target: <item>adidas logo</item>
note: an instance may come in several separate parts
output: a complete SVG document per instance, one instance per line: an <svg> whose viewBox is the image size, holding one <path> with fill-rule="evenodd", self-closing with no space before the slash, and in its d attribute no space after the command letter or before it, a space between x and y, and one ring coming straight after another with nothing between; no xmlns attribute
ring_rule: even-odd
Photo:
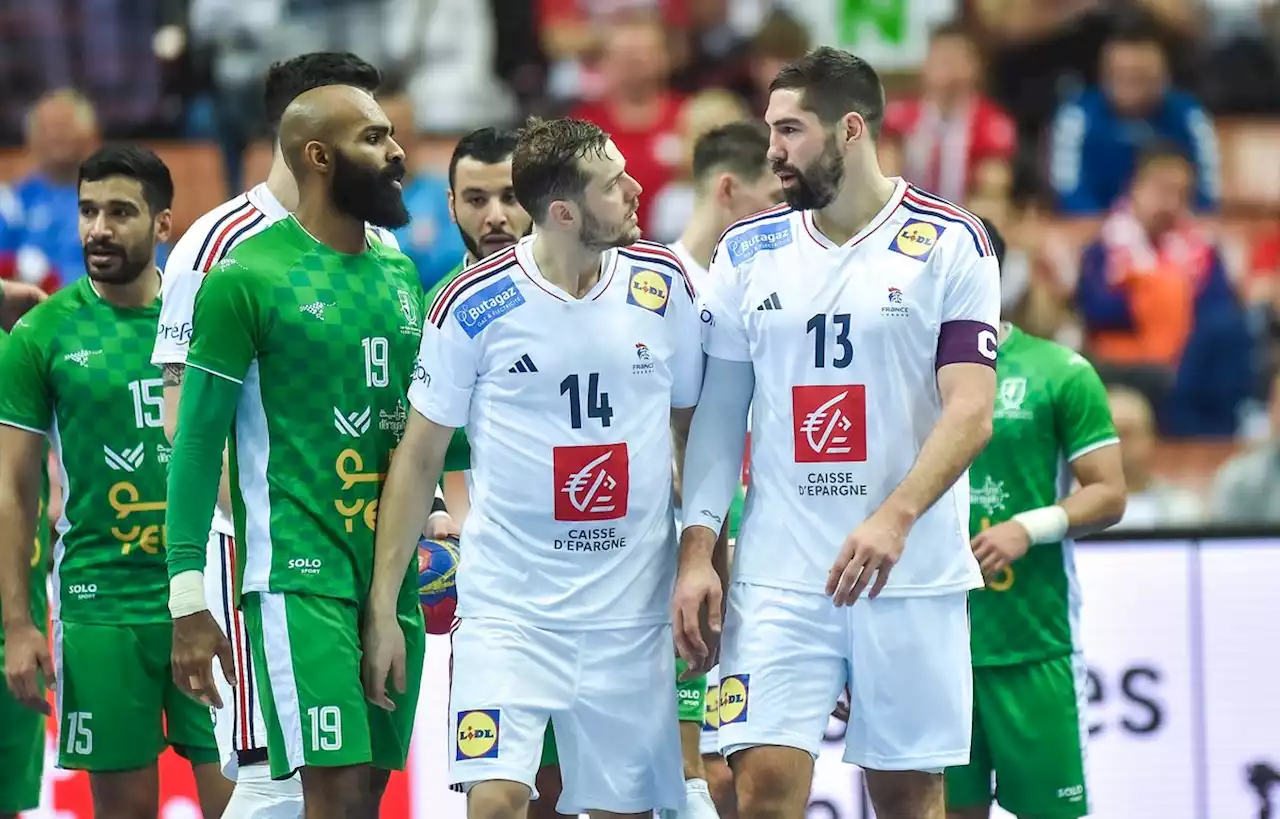
<svg viewBox="0 0 1280 819"><path fill-rule="evenodd" d="M354 438L359 438L369 429L372 418L371 409L367 406L363 411L346 414L334 406L333 410L335 427L340 434L347 435Z"/></svg>
<svg viewBox="0 0 1280 819"><path fill-rule="evenodd" d="M310 314L322 321L324 320L324 312L326 308L336 306L331 303L325 303L321 301L317 301L304 305L300 305L300 312L305 312Z"/></svg>
<svg viewBox="0 0 1280 819"><path fill-rule="evenodd" d="M754 309L758 311L781 310L782 306L778 294L774 292Z"/></svg>
<svg viewBox="0 0 1280 819"><path fill-rule="evenodd" d="M103 350L80 350L64 355L64 360L73 362L82 367L87 367L88 359L92 356L100 355Z"/></svg>
<svg viewBox="0 0 1280 819"><path fill-rule="evenodd" d="M113 470L132 473L143 463L145 453L143 444L139 443L136 447L117 452L104 445L103 449L106 464Z"/></svg>
<svg viewBox="0 0 1280 819"><path fill-rule="evenodd" d="M527 354L523 354L516 362L513 366L509 368L508 372L513 373L536 373L538 370L531 358Z"/></svg>

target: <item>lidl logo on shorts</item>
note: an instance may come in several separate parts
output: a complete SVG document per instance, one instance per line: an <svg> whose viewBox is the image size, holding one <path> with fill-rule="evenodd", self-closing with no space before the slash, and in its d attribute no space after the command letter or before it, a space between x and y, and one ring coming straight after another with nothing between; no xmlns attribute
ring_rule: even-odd
<svg viewBox="0 0 1280 819"><path fill-rule="evenodd" d="M719 726L720 719L719 714L720 690L719 686L708 685L705 703L703 731L715 731Z"/></svg>
<svg viewBox="0 0 1280 819"><path fill-rule="evenodd" d="M484 709L458 712L457 727L456 760L461 761L475 759L493 759L499 756L500 719L500 709Z"/></svg>
<svg viewBox="0 0 1280 819"><path fill-rule="evenodd" d="M945 228L932 223L918 220L909 220L899 232L891 244L889 249L923 262L927 260Z"/></svg>
<svg viewBox="0 0 1280 819"><path fill-rule="evenodd" d="M469 337L474 338L491 323L525 303L525 299L510 277L505 276L496 282L474 293L465 301L454 309L454 316Z"/></svg>
<svg viewBox="0 0 1280 819"><path fill-rule="evenodd" d="M783 220L765 223L727 239L726 244L731 262L735 267L749 261L762 250L775 250L793 243L792 227L788 221Z"/></svg>
<svg viewBox="0 0 1280 819"><path fill-rule="evenodd" d="M659 272L639 267L632 267L629 281L627 302L663 316L669 300L671 288L671 278Z"/></svg>
<svg viewBox="0 0 1280 819"><path fill-rule="evenodd" d="M723 726L736 723L743 723L747 721L749 702L749 674L724 676L720 683L719 725Z"/></svg>

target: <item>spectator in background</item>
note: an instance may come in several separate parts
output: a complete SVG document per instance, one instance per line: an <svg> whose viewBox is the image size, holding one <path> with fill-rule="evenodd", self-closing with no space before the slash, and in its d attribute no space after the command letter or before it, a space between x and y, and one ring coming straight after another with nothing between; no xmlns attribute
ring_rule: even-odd
<svg viewBox="0 0 1280 819"><path fill-rule="evenodd" d="M782 67L803 57L811 49L811 38L808 29L796 16L782 9L774 7L766 14L752 40L749 53L749 70L752 96L749 102L756 114L762 116L768 105L770 85Z"/></svg>
<svg viewBox="0 0 1280 819"><path fill-rule="evenodd" d="M1012 181L1011 161L1016 151L1016 129L1010 116L982 94L983 63L974 37L959 23L951 23L934 30L921 73L921 95L916 99L896 101L886 107L881 147L882 161L912 183L955 202L966 202L971 195L998 196L1008 193Z"/></svg>
<svg viewBox="0 0 1280 819"><path fill-rule="evenodd" d="M84 276L83 255L79 233L78 170L80 163L92 153L98 142L97 120L92 104L76 91L64 88L41 97L29 112L26 122L26 146L36 170L13 187L14 202L3 210L7 226L0 231L0 276L39 285L49 293Z"/></svg>
<svg viewBox="0 0 1280 819"><path fill-rule="evenodd" d="M1197 100L1189 93L1170 87L1167 60L1156 29L1141 25L1120 27L1104 44L1101 59L1101 88L1087 90L1060 109L1053 124L1050 175L1060 212L1070 215L1093 215L1107 210L1128 189L1142 151L1152 140L1161 139L1178 144L1195 165L1195 209L1214 210L1220 201L1220 173L1218 147L1212 123Z"/></svg>
<svg viewBox="0 0 1280 819"><path fill-rule="evenodd" d="M678 175L652 197L650 207L651 239L663 243L673 243L684 232L694 211L695 190L691 178L694 145L701 136L721 126L749 118L750 114L740 98L725 90L712 89L700 92L686 101L682 107L679 119L682 155L676 171Z"/></svg>
<svg viewBox="0 0 1280 819"><path fill-rule="evenodd" d="M1221 434L1224 418L1228 435L1234 424L1235 403L1241 399L1238 388L1224 389L1224 378L1244 367L1242 376L1247 387L1250 366L1247 333L1240 348L1233 351L1229 345L1241 343L1235 329L1243 326L1243 319L1218 246L1210 233L1191 214L1188 206L1194 183L1194 171L1177 144L1153 143L1141 157L1128 196L1115 207L1103 223L1100 237L1083 250L1075 301L1085 330L1085 350L1107 383L1120 382L1141 390L1164 415L1165 399L1189 401L1220 424L1211 429L1185 430L1191 434ZM1216 348L1224 354L1219 361L1205 353Z"/></svg>
<svg viewBox="0 0 1280 819"><path fill-rule="evenodd" d="M679 116L683 100L666 88L670 65L665 33L660 20L654 16L640 15L620 18L606 30L599 65L605 92L597 102L581 104L571 116L592 122L608 132L617 148L627 160L626 171L649 196L653 196L675 177L683 154L679 130ZM639 216L641 228L647 234L652 228L652 209L645 207L642 200Z"/></svg>
<svg viewBox="0 0 1280 819"><path fill-rule="evenodd" d="M1154 452L1157 441L1154 417L1151 406L1139 392L1125 387L1111 387L1108 392L1111 415L1120 440L1125 479L1128 492L1124 516L1114 529L1146 529L1195 526L1204 519L1204 510L1200 498L1193 492L1157 478L1152 472Z"/></svg>
<svg viewBox="0 0 1280 819"><path fill-rule="evenodd" d="M1280 375L1272 380L1269 405L1270 437L1252 450L1235 456L1221 467L1215 479L1211 494L1211 507L1213 518L1218 523L1240 525L1280 525Z"/></svg>

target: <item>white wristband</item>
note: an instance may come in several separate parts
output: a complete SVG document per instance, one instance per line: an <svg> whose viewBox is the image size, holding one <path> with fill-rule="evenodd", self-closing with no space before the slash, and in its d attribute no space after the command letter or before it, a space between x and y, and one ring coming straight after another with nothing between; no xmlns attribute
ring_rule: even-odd
<svg viewBox="0 0 1280 819"><path fill-rule="evenodd" d="M170 579L169 601L168 606L172 618L176 619L200 612L208 609L204 593L203 572L194 570L189 570L179 573Z"/></svg>
<svg viewBox="0 0 1280 819"><path fill-rule="evenodd" d="M1023 526L1028 533L1033 544L1056 543L1064 539L1069 528L1069 520L1066 510L1057 504L1023 512L1013 516L1012 520Z"/></svg>

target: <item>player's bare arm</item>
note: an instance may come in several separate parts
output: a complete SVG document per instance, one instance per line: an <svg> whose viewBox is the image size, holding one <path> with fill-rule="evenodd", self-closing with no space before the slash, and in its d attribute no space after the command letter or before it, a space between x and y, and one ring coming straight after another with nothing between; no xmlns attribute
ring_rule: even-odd
<svg viewBox="0 0 1280 819"><path fill-rule="evenodd" d="M15 698L25 706L47 714L50 710L40 676L41 672L51 688L55 683L55 671L47 640L31 618L29 593L30 571L41 484L41 470L45 441L41 434L0 424L0 608L3 612L5 675L7 683Z"/></svg>
<svg viewBox="0 0 1280 819"><path fill-rule="evenodd" d="M826 590L837 606L852 605L870 585L871 598L877 597L888 581L891 569L900 557L910 528L961 476L991 438L996 384L995 369L987 364L960 362L942 366L936 374L943 408L939 419L925 440L912 468L876 512L849 535L829 575Z"/></svg>
<svg viewBox="0 0 1280 819"><path fill-rule="evenodd" d="M453 434L453 428L437 424L413 409L410 414L402 441L395 451L379 501L372 585L369 597L369 611L364 628L363 673L366 696L372 703L389 711L396 710L386 691L388 674L399 693L405 690L405 647L403 634L397 622L396 605L398 591L430 512L433 497L427 489L437 486L443 469L445 454Z"/></svg>
<svg viewBox="0 0 1280 819"><path fill-rule="evenodd" d="M1031 546L1040 543L1059 543L1064 537L1075 538L1098 532L1117 523L1123 515L1126 501L1126 488L1118 444L1112 444L1089 451L1071 461L1071 469L1080 487L1057 504L1034 509L1015 515L1012 519L980 532L971 543L985 577L993 577L1025 554Z"/></svg>

